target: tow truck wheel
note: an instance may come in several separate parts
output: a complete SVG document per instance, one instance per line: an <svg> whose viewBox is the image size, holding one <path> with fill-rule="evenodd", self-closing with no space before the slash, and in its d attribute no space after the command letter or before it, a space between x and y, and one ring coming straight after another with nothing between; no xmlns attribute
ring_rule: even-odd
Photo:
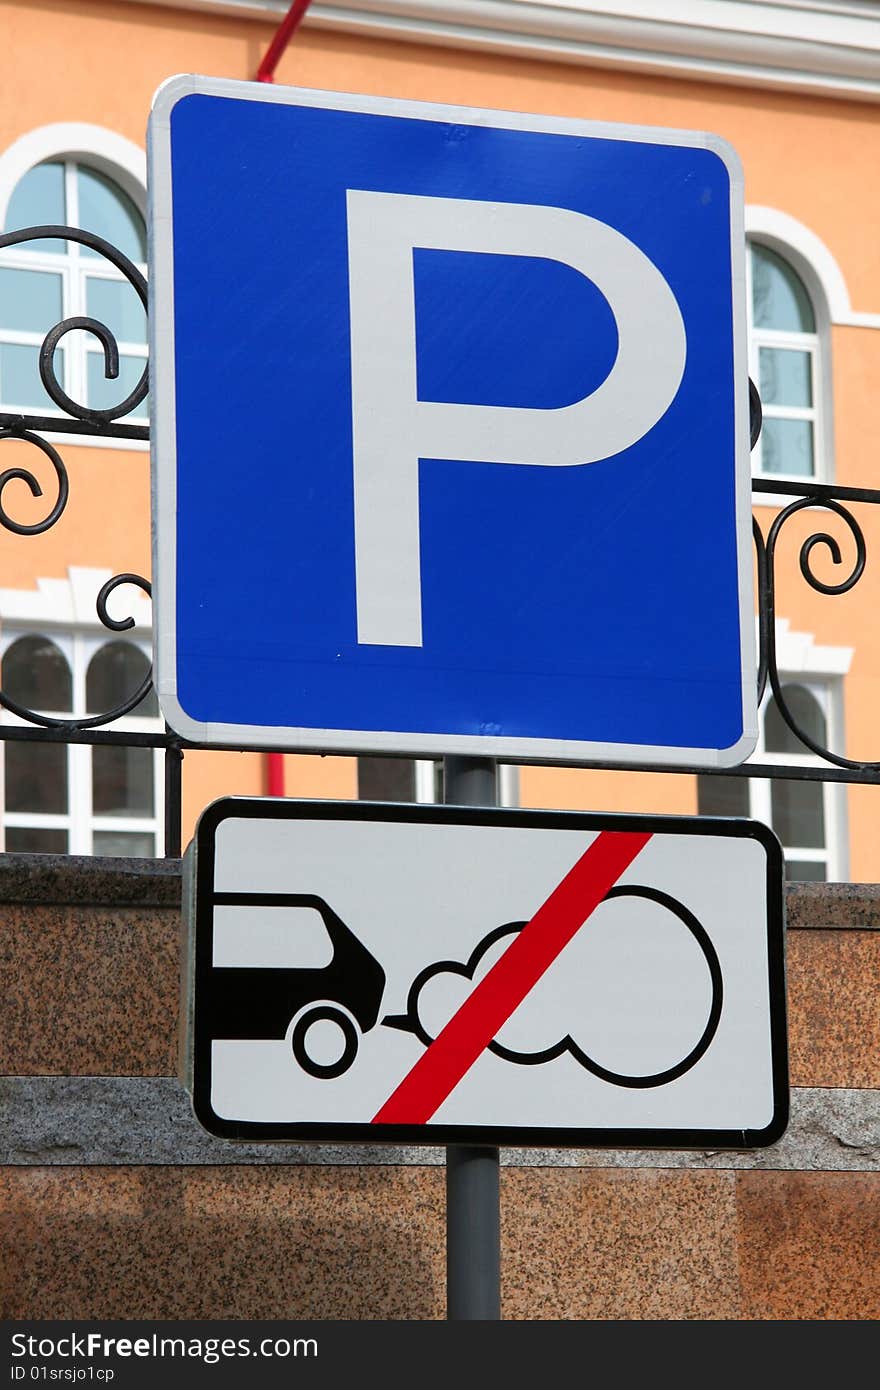
<svg viewBox="0 0 880 1390"><path fill-rule="evenodd" d="M319 1079L331 1079L341 1075L352 1065L358 1051L359 1037L357 1026L347 1013L333 1004L319 1004L307 1007L295 1021L291 1035L291 1045L294 1056L300 1067L310 1075ZM335 1053L340 1043L342 1049L333 1061L320 1060L322 1052L326 1056L328 1036L331 1040L330 1051Z"/></svg>

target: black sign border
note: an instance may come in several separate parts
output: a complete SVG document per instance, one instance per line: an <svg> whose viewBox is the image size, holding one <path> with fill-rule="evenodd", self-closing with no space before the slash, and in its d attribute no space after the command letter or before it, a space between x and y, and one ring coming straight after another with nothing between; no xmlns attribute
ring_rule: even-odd
<svg viewBox="0 0 880 1390"><path fill-rule="evenodd" d="M412 803L379 803L226 796L210 804L199 819L194 836L194 891L190 905L184 900L184 933L193 932L194 970L189 1008L192 1054L191 1099L196 1120L214 1137L233 1141L413 1146L486 1145L499 1147L670 1150L753 1150L776 1144L787 1128L790 1110L786 998L783 850L777 837L762 823L748 819L492 808ZM220 824L230 818L349 821L519 827L590 832L611 831L744 837L758 840L765 849L767 865L767 935L773 1113L769 1124L761 1130L675 1129L610 1129L444 1125L376 1125L369 1123L270 1123L229 1120L216 1114L211 1105L211 1036L200 1028L199 996L207 992L207 972L211 970L215 835ZM191 910L195 921L186 921Z"/></svg>

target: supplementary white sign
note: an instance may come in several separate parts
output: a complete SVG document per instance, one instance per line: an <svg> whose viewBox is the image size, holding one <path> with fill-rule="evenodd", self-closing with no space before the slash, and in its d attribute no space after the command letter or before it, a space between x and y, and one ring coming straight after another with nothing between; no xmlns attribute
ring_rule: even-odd
<svg viewBox="0 0 880 1390"><path fill-rule="evenodd" d="M781 1137L788 1115L781 850L771 831L751 821L228 798L206 809L188 853L190 962L186 983L190 1021L188 1077L197 1118L214 1135L244 1139L653 1147L761 1147Z"/></svg>

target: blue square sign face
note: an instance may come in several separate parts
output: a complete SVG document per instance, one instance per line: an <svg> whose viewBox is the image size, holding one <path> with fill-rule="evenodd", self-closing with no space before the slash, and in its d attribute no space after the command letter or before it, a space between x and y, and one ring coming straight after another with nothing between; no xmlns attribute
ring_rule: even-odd
<svg viewBox="0 0 880 1390"><path fill-rule="evenodd" d="M734 152L714 136L179 76L158 91L150 123L152 390L157 686L166 721L190 742L436 756L453 753L528 762L736 765L750 754L756 729L741 172Z"/></svg>

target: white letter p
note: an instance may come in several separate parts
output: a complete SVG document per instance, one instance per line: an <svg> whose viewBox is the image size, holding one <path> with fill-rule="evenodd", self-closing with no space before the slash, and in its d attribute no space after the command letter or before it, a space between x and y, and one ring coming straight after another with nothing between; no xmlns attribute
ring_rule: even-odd
<svg viewBox="0 0 880 1390"><path fill-rule="evenodd" d="M657 268L634 243L607 224L573 210L540 205L499 203L347 190L347 212L350 295L355 551L358 641L362 645L422 646L418 471L420 458L551 466L586 464L610 457L637 442L665 414L681 383L686 355L685 329L675 296ZM419 401L417 397L413 251L416 247L550 259L568 265L592 281L608 301L618 327L618 353L610 373L595 392L571 404L553 410Z"/></svg>

